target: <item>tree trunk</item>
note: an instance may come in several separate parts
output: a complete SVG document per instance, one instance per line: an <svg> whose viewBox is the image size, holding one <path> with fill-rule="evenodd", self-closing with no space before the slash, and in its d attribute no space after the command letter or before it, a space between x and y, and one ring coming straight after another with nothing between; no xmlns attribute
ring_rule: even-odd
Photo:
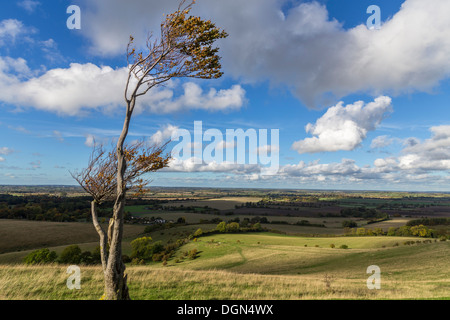
<svg viewBox="0 0 450 320"><path fill-rule="evenodd" d="M125 266L122 260L122 246L124 210L126 197L126 182L124 178L126 170L126 160L124 150L124 143L127 136L132 112L134 105L134 101L127 103L127 110L122 132L117 143L117 189L116 200L114 204L112 222L111 220L108 232L109 252L108 261L104 272L105 286L105 298L109 300L130 300L127 283L127 275L125 275Z"/></svg>
<svg viewBox="0 0 450 320"><path fill-rule="evenodd" d="M101 226L98 221L97 206L97 202L98 201L94 200L91 203L91 210L92 220L95 228L100 238L100 252L103 271L104 273L106 270L106 266L108 258L108 246L106 234L102 227Z"/></svg>
<svg viewBox="0 0 450 320"><path fill-rule="evenodd" d="M125 274L125 266L122 260L122 250L121 246L123 234L123 211L125 203L125 191L122 197L114 204L113 214L112 237L110 240L109 255L106 269L104 273L105 279L105 291L106 299L111 300L130 300L127 283L127 277Z"/></svg>

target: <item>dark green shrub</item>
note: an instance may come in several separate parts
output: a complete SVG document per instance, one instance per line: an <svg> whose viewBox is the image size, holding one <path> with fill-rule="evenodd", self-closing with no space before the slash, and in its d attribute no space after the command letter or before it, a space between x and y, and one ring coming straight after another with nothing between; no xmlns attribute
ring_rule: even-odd
<svg viewBox="0 0 450 320"><path fill-rule="evenodd" d="M56 261L57 257L57 255L55 251L49 251L51 250L44 248L46 249L42 249L36 250L28 254L24 259L24 263L32 265L37 264L51 263Z"/></svg>
<svg viewBox="0 0 450 320"><path fill-rule="evenodd" d="M79 264L81 261L81 256L82 252L79 246L77 245L71 245L67 247L63 250L63 251L58 259L58 262L64 264Z"/></svg>
<svg viewBox="0 0 450 320"><path fill-rule="evenodd" d="M353 228L357 227L357 223L354 221L350 220L346 220L342 222L342 227L347 228Z"/></svg>
<svg viewBox="0 0 450 320"><path fill-rule="evenodd" d="M79 263L83 264L90 265L94 263L93 261L93 257L91 252L89 251L85 251L80 254Z"/></svg>

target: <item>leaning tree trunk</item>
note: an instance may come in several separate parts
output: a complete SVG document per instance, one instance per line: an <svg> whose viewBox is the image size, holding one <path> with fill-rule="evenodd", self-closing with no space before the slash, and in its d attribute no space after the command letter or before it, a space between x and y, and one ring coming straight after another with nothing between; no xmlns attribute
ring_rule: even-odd
<svg viewBox="0 0 450 320"><path fill-rule="evenodd" d="M122 260L122 244L124 217L124 209L126 197L126 187L125 174L127 164L124 149L124 143L127 136L132 112L134 105L134 101L127 103L127 110L122 132L117 143L117 191L116 198L113 209L113 216L111 219L108 232L109 252L106 268L104 272L105 286L105 298L109 300L130 300L127 283L127 276L125 273L125 266Z"/></svg>
<svg viewBox="0 0 450 320"><path fill-rule="evenodd" d="M104 272L105 286L105 298L109 300L130 300L127 283L127 275L125 275L125 266L122 260L122 248L121 248L123 233L123 212L125 201L125 190L122 195L115 202L113 212L113 223L111 224L112 230L110 242L108 261Z"/></svg>
<svg viewBox="0 0 450 320"><path fill-rule="evenodd" d="M105 232L101 226L98 221L97 204L97 200L93 200L91 203L91 208L92 220L95 228L99 235L100 239L100 253L103 272L107 271L106 270L106 266L108 258L108 242L107 236Z"/></svg>

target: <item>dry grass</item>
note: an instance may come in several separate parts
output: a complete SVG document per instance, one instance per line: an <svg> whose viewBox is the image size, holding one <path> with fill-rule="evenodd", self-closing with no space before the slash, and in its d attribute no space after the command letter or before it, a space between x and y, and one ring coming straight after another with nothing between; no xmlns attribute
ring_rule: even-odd
<svg viewBox="0 0 450 320"><path fill-rule="evenodd" d="M173 268L154 268L147 266L134 266L127 268L131 297L136 300L199 300L210 299L255 300L340 299L439 299L449 297L450 280L442 281L413 280L399 281L382 279L381 290L369 290L366 285L366 277L348 279L339 275L334 275L330 277L326 272L310 276L243 274L215 270L203 271L182 270ZM17 266L0 266L0 299L19 300L53 300L80 299L84 300L99 299L102 294L103 285L101 268L97 267L81 267L81 290L69 290L66 285L67 277L66 266Z"/></svg>

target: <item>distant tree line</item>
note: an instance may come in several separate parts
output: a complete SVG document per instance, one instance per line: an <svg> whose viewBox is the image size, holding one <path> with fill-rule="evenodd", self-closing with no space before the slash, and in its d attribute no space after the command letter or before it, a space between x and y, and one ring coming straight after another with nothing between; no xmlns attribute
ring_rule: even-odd
<svg viewBox="0 0 450 320"><path fill-rule="evenodd" d="M54 221L62 222L65 221L77 221L81 219L88 219L90 215L90 203L88 197L63 197L44 195L36 195L16 196L4 194L0 194L0 219L24 219L31 220Z"/></svg>
<svg viewBox="0 0 450 320"><path fill-rule="evenodd" d="M450 218L421 218L419 219L409 220L406 225L409 226L423 225L427 226L446 225L450 225Z"/></svg>
<svg viewBox="0 0 450 320"><path fill-rule="evenodd" d="M0 219L21 219L41 221L73 222L80 221L91 221L91 206L90 202L91 200L89 196L66 197L46 195L31 195L17 196L6 194L0 194ZM157 207L168 200L157 200L127 199L127 205L138 205L145 204L151 206ZM98 217L109 217L111 213L112 203L105 203L102 207L98 208ZM131 216L127 213L124 219L128 220Z"/></svg>
<svg viewBox="0 0 450 320"><path fill-rule="evenodd" d="M384 231L380 228L367 228L363 227L357 228L345 228L345 236L390 236L411 237L434 238L440 238L444 240L449 238L449 236L436 230L428 228L427 226L421 224L417 225L409 226L407 225L399 227L389 227L388 231Z"/></svg>
<svg viewBox="0 0 450 320"><path fill-rule="evenodd" d="M182 205L178 206L168 206L164 207L165 210L170 211L179 211L195 213L212 214L220 214L220 210L215 208L212 208L208 206L187 206Z"/></svg>

